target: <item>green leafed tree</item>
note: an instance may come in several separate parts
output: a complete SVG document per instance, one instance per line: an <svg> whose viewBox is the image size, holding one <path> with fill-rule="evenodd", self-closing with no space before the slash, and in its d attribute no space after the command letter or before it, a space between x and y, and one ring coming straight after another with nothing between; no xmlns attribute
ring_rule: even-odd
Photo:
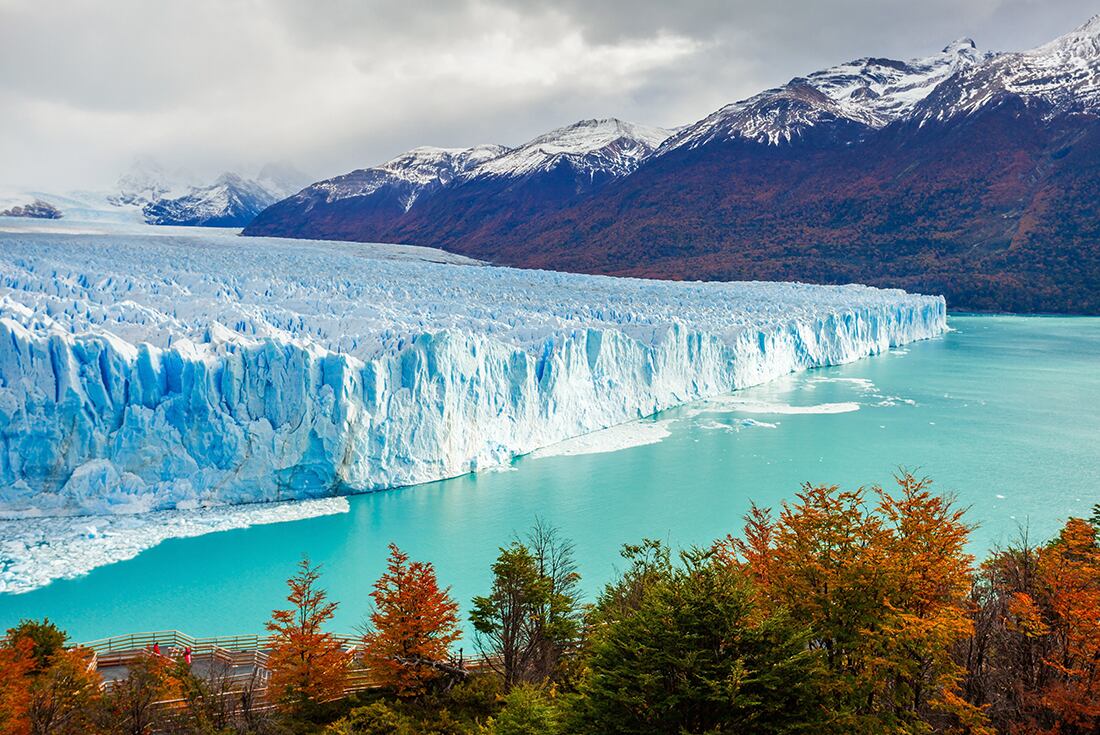
<svg viewBox="0 0 1100 735"><path fill-rule="evenodd" d="M807 648L808 632L783 613L767 614L756 605L752 582L734 566L718 562L710 553L694 551L683 555L681 565L664 565L661 547L649 547L650 556L637 557L647 546L630 553L642 566L634 565L623 579L634 584L608 587L596 612L590 654L575 714L578 731L628 735L728 732L779 733L816 732L821 723L819 656Z"/></svg>
<svg viewBox="0 0 1100 735"><path fill-rule="evenodd" d="M475 597L470 617L475 629L475 642L492 667L501 675L506 691L520 683L541 683L553 677L565 653L576 646L580 635L581 615L579 580L573 556L572 545L561 537L557 529L539 521L531 532L526 543L517 539L507 547L503 547L493 567L493 586L488 595Z"/></svg>

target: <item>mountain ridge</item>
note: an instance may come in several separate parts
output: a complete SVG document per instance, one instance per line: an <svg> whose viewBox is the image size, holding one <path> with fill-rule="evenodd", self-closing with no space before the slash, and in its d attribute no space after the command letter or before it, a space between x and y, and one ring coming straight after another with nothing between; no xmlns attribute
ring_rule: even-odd
<svg viewBox="0 0 1100 735"><path fill-rule="evenodd" d="M1095 18L1047 44L1022 52L982 53L969 38L957 40L931 56L905 61L866 57L818 71L732 104L655 142L641 143L637 125L629 139L637 141L629 165L618 167L612 156L543 155L544 166L512 167L504 178L465 172L399 214L374 208L370 197L348 198L333 207L305 210L284 200L263 211L244 233L431 245L500 264L606 274L697 280L768 279L844 283L852 281L945 293L954 309L1100 313L1100 226L1082 203L1100 201L1100 18ZM516 150L535 147L541 136L482 165L517 158Z"/></svg>

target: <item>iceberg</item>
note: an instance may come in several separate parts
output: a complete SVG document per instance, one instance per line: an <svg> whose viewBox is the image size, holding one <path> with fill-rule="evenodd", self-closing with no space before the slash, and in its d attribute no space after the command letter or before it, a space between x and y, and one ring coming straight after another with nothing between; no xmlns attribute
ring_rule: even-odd
<svg viewBox="0 0 1100 735"><path fill-rule="evenodd" d="M751 282L697 283L602 277L495 267L427 248L171 232L163 235L120 228L119 232L0 232L0 518L127 513L336 496L426 482L508 463L513 457L689 402L714 397L794 371L848 362L946 331L944 299L870 287Z"/></svg>

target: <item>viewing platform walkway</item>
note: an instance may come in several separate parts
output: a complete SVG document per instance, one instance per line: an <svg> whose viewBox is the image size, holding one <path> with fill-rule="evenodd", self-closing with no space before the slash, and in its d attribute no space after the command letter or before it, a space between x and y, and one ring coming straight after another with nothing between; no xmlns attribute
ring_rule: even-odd
<svg viewBox="0 0 1100 735"><path fill-rule="evenodd" d="M89 669L94 668L102 678L104 688L109 689L128 677L133 664L141 658L157 655L154 647L159 647L159 655L171 661L183 661L186 652L190 651L192 672L207 680L217 679L220 688L227 693L249 690L261 700L266 699L266 689L271 675L270 654L272 637L257 635L239 635L208 637L194 637L177 630L163 630L119 635L80 643L80 647L92 652ZM377 687L378 683L370 670L354 661L354 654L361 645L362 637L334 634L334 638L353 659L354 663L349 669L344 694ZM484 670L489 664L483 659L460 659L455 662L456 667L469 672Z"/></svg>

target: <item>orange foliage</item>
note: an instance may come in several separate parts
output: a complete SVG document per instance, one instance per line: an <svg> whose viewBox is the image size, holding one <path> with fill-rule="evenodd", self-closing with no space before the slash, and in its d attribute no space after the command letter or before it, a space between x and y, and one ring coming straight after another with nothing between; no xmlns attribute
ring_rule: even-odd
<svg viewBox="0 0 1100 735"><path fill-rule="evenodd" d="M101 678L96 669L90 667L92 652L76 647L57 651L51 656L47 668L34 676L31 684L28 710L33 732L63 735L87 732L92 710L100 695Z"/></svg>
<svg viewBox="0 0 1100 735"><path fill-rule="evenodd" d="M971 622L967 605L972 559L964 550L970 529L962 520L963 512L929 490L930 482L905 473L897 478L898 489L894 494L879 488L844 491L835 486L804 486L793 504L784 504L777 520L767 511L754 507L748 514L742 540L730 537L715 548L720 557L743 566L755 580L765 606L785 609L813 631L812 645L820 649L830 672L830 686L839 728L854 732L910 732L910 726L922 722L943 731L982 732L985 726L981 713L962 698L958 685L964 671L951 658L952 645L971 634Z"/></svg>
<svg viewBox="0 0 1100 735"><path fill-rule="evenodd" d="M302 558L297 574L288 580L290 609L273 611L271 620L265 625L272 634L270 655L271 675L269 687L279 700L297 708L337 698L343 694L349 660L340 643L329 633L323 631L322 626L334 616L338 604L326 601L328 593L316 586L319 575L319 567L311 565L308 558Z"/></svg>
<svg viewBox="0 0 1100 735"><path fill-rule="evenodd" d="M414 562L394 544L390 544L390 554L387 570L377 582L371 595L377 607L370 618L373 629L363 638L366 649L365 661L378 674L383 685L393 687L400 696L416 695L424 691L426 684L442 674L439 665L449 660L449 646L459 639L458 606L451 598L447 589L440 589L431 563Z"/></svg>
<svg viewBox="0 0 1100 735"><path fill-rule="evenodd" d="M33 642L27 639L22 639L11 645L6 644L0 647L0 735L27 735L30 731L30 721L28 717L29 693L29 676L34 666Z"/></svg>
<svg viewBox="0 0 1100 735"><path fill-rule="evenodd" d="M1057 735L1100 732L1100 548L1096 540L1096 529L1084 520L1070 519L1054 542L1038 551L1035 590L1015 593L1012 611L1019 631L1030 637L1042 636L1046 642L1042 663L1047 668L1046 683L1037 691L1029 692L1028 702L1035 711L1033 725L1021 731Z"/></svg>

